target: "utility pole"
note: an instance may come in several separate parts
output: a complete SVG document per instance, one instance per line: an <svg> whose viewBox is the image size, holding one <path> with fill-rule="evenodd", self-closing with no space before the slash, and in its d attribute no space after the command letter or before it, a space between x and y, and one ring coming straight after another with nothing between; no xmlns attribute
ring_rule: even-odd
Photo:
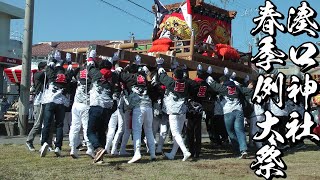
<svg viewBox="0 0 320 180"><path fill-rule="evenodd" d="M19 133L21 136L27 134L28 117L29 113L29 103L30 93L31 73L31 69L32 47L33 30L34 8L34 0L26 0L25 15L24 36L23 48L22 63L22 71L20 87L19 106L19 119L18 123L19 129Z"/></svg>

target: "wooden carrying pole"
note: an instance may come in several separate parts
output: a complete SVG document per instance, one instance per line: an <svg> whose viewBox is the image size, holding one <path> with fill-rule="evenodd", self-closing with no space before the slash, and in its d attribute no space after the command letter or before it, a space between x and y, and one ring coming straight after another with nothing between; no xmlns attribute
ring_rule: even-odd
<svg viewBox="0 0 320 180"><path fill-rule="evenodd" d="M136 43L124 43L120 44L115 44L109 45L105 45L105 47L109 47L117 49L126 49L137 48L138 46L138 44ZM79 48L67 49L63 50L64 52L75 53L75 49L77 52L78 53L86 53L88 50L87 46L86 48Z"/></svg>
<svg viewBox="0 0 320 180"><path fill-rule="evenodd" d="M117 49L128 49L137 48L138 46L138 44L136 43L125 43L121 44L117 44L111 45L106 45L106 47L111 47Z"/></svg>
<svg viewBox="0 0 320 180"><path fill-rule="evenodd" d="M86 53L88 49L89 48L75 48L71 49L66 49L62 50L65 52L74 53Z"/></svg>
<svg viewBox="0 0 320 180"><path fill-rule="evenodd" d="M192 56L193 60L189 60L178 58L176 57L177 62L181 65L185 64L190 70L196 70L199 63L200 64L201 64L204 69L207 69L210 65L213 68L215 73L222 75L223 73L224 67L231 67L232 64L233 66L238 68L230 68L231 71L237 73L237 77L242 78L244 78L247 74L251 74L251 72L249 68L245 67L245 65L236 64L232 62L224 62L224 64L220 65L222 62L218 60L213 65L212 63L213 61L209 59L211 58L205 59L196 56ZM123 56L122 60L127 60L127 62L133 62L137 54L141 57L141 64L144 64L150 67L157 67L155 60L156 57L152 56L149 56L145 54L141 54L134 52L127 51L123 51ZM89 49L92 49L96 50L97 55L107 56L112 57L114 53L118 51L117 49L112 48L103 46L95 45L90 45ZM163 67L166 69L170 69L171 67L171 56L169 56L162 54L158 54L155 56L159 57L163 57L164 61Z"/></svg>

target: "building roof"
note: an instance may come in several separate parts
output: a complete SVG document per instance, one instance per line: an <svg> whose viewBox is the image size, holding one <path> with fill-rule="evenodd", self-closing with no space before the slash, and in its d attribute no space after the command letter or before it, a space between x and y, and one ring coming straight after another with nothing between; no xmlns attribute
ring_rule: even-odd
<svg viewBox="0 0 320 180"><path fill-rule="evenodd" d="M95 40L93 41L66 41L46 42L41 42L37 44L33 45L32 50L32 56L47 56L50 52L52 49L52 47L56 48L57 50L61 50L77 48L85 48L90 46L88 45L106 45L113 44L118 42L125 43L130 42L127 40L123 41L101 40ZM149 40L135 40L136 43L141 44L151 43L153 41Z"/></svg>
<svg viewBox="0 0 320 180"><path fill-rule="evenodd" d="M1 2L0 3L0 13L3 13L9 15L11 19L24 19L25 11L22 9L5 3Z"/></svg>

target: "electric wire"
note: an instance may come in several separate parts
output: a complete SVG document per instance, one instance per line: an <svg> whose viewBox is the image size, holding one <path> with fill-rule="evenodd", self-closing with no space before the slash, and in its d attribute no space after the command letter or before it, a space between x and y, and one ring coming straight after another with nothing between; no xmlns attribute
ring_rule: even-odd
<svg viewBox="0 0 320 180"><path fill-rule="evenodd" d="M121 8L110 3L104 0L99 0L103 3L105 3L105 4L110 6L116 9L117 9L122 12L139 20L143 22L152 26L153 26L153 24L133 14L125 10L121 9Z"/></svg>
<svg viewBox="0 0 320 180"><path fill-rule="evenodd" d="M153 14L155 13L153 12L139 4L136 3L130 0L126 0L129 2L147 11Z"/></svg>

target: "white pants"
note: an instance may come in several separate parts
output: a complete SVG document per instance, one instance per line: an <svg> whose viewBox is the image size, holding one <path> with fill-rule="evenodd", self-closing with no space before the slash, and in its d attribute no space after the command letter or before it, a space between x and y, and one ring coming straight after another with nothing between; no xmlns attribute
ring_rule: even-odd
<svg viewBox="0 0 320 180"><path fill-rule="evenodd" d="M125 152L126 150L126 146L127 144L132 131L132 118L131 111L125 111L124 115L121 111L123 110L120 110L121 114L123 115L124 125L124 129L125 129L124 133L122 137L121 147L120 148L120 152Z"/></svg>
<svg viewBox="0 0 320 180"><path fill-rule="evenodd" d="M252 139L253 137L256 133L261 131L259 127L257 126L257 122L263 122L265 120L265 116L263 115L258 115L260 116L255 116L251 118L250 119L250 141L255 144L258 149L259 149L263 146L262 142L259 142L255 141Z"/></svg>
<svg viewBox="0 0 320 180"><path fill-rule="evenodd" d="M74 102L71 112L72 112L72 118L69 135L70 147L75 149L75 148L81 144L80 134L79 133L81 129L81 125L83 128L83 135L88 147L88 149L92 148L89 142L87 135L87 131L89 116L88 111L89 113L89 106L85 104L81 103Z"/></svg>
<svg viewBox="0 0 320 180"><path fill-rule="evenodd" d="M167 120L168 116L165 114L163 114L162 117L157 117L159 116L154 117L153 122L153 132L155 139L156 137L157 132L159 132L159 141L156 141L158 145L156 151L157 152L162 152L162 150L167 133L168 119ZM159 129L160 127L160 132L158 131Z"/></svg>
<svg viewBox="0 0 320 180"><path fill-rule="evenodd" d="M182 138L181 133L183 129L183 126L186 120L186 114L181 114L183 115L169 115L169 122L171 131L174 141L174 143L171 151L171 155L174 157L179 147L182 151L184 155L188 151L184 143Z"/></svg>
<svg viewBox="0 0 320 180"><path fill-rule="evenodd" d="M121 138L125 132L129 130L127 125L126 127L125 124L125 119L128 119L129 113L127 112L123 112L123 110L119 109L117 110L118 114L118 128L115 135L113 140L112 143L112 147L111 154L113 154L117 153L118 145ZM130 137L130 134L129 135Z"/></svg>
<svg viewBox="0 0 320 180"><path fill-rule="evenodd" d="M153 132L152 124L153 120L153 111L151 107L141 107L133 109L132 119L133 139L134 148L135 154L141 156L140 152L141 144L141 138L142 126L143 126L146 138L147 138L147 143L151 157L155 157L155 146Z"/></svg>
<svg viewBox="0 0 320 180"><path fill-rule="evenodd" d="M118 123L118 119L119 109L118 109L111 115L108 125L108 129L106 141L105 149L109 154L110 152L110 150L112 145L112 141L114 137L115 133Z"/></svg>

